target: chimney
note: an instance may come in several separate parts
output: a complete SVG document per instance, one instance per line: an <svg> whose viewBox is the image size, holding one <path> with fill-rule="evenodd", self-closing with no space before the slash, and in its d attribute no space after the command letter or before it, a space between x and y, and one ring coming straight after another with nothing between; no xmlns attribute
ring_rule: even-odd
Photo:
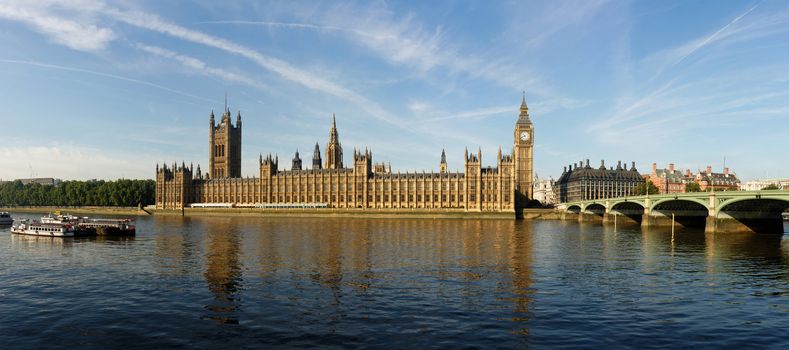
<svg viewBox="0 0 789 350"><path fill-rule="evenodd" d="M708 175L712 173L712 167L708 165L706 169L706 172Z"/></svg>
<svg viewBox="0 0 789 350"><path fill-rule="evenodd" d="M588 168L590 167L590 163L589 159L586 159L586 167Z"/></svg>
<svg viewBox="0 0 789 350"><path fill-rule="evenodd" d="M690 177L688 178L692 177L691 171L692 170L688 169L686 171L686 177Z"/></svg>
<svg viewBox="0 0 789 350"><path fill-rule="evenodd" d="M621 170L622 166L621 165L621 161L618 161L617 164L617 170Z"/></svg>
<svg viewBox="0 0 789 350"><path fill-rule="evenodd" d="M669 163L669 168L668 166L669 173L673 174L675 169L675 168L673 163Z"/></svg>
<svg viewBox="0 0 789 350"><path fill-rule="evenodd" d="M726 166L723 170L724 175L728 177L729 173L729 168L727 167Z"/></svg>
<svg viewBox="0 0 789 350"><path fill-rule="evenodd" d="M656 174L657 167L656 163L653 163L652 166L652 173L655 174Z"/></svg>

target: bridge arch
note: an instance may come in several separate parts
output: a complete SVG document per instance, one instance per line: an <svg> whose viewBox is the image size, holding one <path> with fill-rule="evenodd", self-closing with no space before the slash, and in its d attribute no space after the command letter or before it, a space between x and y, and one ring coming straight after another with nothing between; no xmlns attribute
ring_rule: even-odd
<svg viewBox="0 0 789 350"><path fill-rule="evenodd" d="M585 213L594 214L601 216L603 216L607 210L605 205L600 203L590 203L583 208L583 212Z"/></svg>
<svg viewBox="0 0 789 350"><path fill-rule="evenodd" d="M722 202L718 205L714 214L716 218L721 212L728 211L742 211L743 208L751 208L751 211L771 211L779 210L778 215L789 208L789 193L785 196L766 196L756 195L753 197L741 197L728 199Z"/></svg>
<svg viewBox="0 0 789 350"><path fill-rule="evenodd" d="M732 198L721 203L716 210L715 215L716 229L721 229L733 231L744 231L760 233L780 233L784 232L782 213L789 208L789 196L786 198L769 196L765 198L760 195L749 197Z"/></svg>
<svg viewBox="0 0 789 350"><path fill-rule="evenodd" d="M697 198L681 197L673 197L669 198L665 198L659 199L651 203L650 208L650 212L658 208L659 205L664 204L662 207L665 207L669 205L663 203L671 202L690 202L701 205L706 209L709 210L709 202L706 200ZM691 203L687 205L692 205ZM670 203L675 204L677 203Z"/></svg>
<svg viewBox="0 0 789 350"><path fill-rule="evenodd" d="M642 203L631 201L624 202L619 202L612 205L609 212L614 215L620 215L629 218L632 222L640 224L642 220L644 212L644 206Z"/></svg>
<svg viewBox="0 0 789 350"><path fill-rule="evenodd" d="M577 204L572 204L567 206L566 211L569 212L576 213L580 213L581 211L581 206Z"/></svg>
<svg viewBox="0 0 789 350"><path fill-rule="evenodd" d="M659 200L652 204L649 214L653 221L664 221L675 222L684 227L705 227L707 218L711 212L704 201L692 198L675 198L677 197Z"/></svg>

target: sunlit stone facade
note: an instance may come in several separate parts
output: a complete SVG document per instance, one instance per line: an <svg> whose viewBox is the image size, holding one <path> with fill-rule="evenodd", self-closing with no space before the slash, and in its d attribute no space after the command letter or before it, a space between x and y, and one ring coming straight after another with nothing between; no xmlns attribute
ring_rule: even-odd
<svg viewBox="0 0 789 350"><path fill-rule="evenodd" d="M373 152L369 150L353 150L351 167L343 167L343 153L334 117L326 149L325 164L321 168L320 151L316 143L311 169L301 170L301 159L296 155L290 164L281 166L277 156L259 156L259 177L240 178L240 157L236 160L233 153L222 153L223 148L216 145L226 145L223 150L240 153L241 123L240 113L234 127L230 122L230 113L227 109L219 126L214 125L212 112L210 135L211 162L209 171L203 174L199 167L174 164L156 168L156 208L161 209L178 209L190 207L337 208L393 209L453 209L471 211L513 212L524 205L532 195L532 169L533 127L528 115L528 107L523 99L519 118L515 125L514 156L502 154L500 148L495 159L495 167L483 167L481 149L474 154L464 151L464 172L449 172L443 152L440 158L439 172L392 172L391 167L373 163Z"/></svg>

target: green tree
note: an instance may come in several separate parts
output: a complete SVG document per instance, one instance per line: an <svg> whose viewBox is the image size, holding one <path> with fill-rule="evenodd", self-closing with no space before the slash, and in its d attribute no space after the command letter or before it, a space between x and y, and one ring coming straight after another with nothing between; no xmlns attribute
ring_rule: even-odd
<svg viewBox="0 0 789 350"><path fill-rule="evenodd" d="M28 206L133 206L153 204L155 195L155 180L121 180L115 181L89 180L87 181L64 181L57 186L36 184L36 183L24 185L19 181L0 183L0 206L14 206L19 205Z"/></svg>
<svg viewBox="0 0 789 350"><path fill-rule="evenodd" d="M701 188L699 184L695 182L690 182L685 185L685 192L701 192Z"/></svg>
<svg viewBox="0 0 789 350"><path fill-rule="evenodd" d="M634 188L633 193L635 195L657 194L659 193L659 189L650 181L646 181L646 182L639 185Z"/></svg>
<svg viewBox="0 0 789 350"><path fill-rule="evenodd" d="M769 184L769 185L761 189L764 190L781 190L781 188L775 184Z"/></svg>

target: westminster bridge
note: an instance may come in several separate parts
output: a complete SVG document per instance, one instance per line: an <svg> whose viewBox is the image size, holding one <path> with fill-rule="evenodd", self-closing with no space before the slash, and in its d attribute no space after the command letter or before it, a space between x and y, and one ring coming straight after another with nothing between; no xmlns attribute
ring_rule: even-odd
<svg viewBox="0 0 789 350"><path fill-rule="evenodd" d="M704 228L706 232L741 232L784 233L782 213L789 208L789 191L773 190L761 191L731 191L682 193L638 196L561 203L558 207L562 212L562 219L576 219L582 222L600 222L604 224L638 224L644 227L677 225L685 227L695 227Z"/></svg>

